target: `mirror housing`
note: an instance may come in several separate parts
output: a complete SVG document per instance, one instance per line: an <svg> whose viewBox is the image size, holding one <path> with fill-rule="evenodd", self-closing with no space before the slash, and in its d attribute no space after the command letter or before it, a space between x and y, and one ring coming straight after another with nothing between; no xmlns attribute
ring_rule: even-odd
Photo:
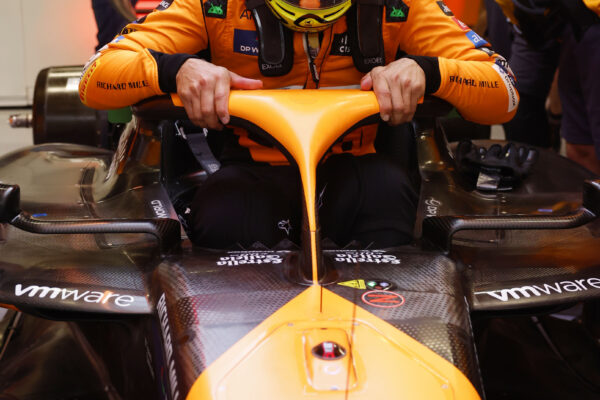
<svg viewBox="0 0 600 400"><path fill-rule="evenodd" d="M8 223L12 221L20 212L20 189L18 185L0 184L0 223Z"/></svg>

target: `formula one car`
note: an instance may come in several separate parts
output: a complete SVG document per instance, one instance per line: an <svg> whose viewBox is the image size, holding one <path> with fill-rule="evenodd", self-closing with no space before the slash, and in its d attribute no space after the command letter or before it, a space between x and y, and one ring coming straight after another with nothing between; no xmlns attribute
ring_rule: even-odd
<svg viewBox="0 0 600 400"><path fill-rule="evenodd" d="M211 145L202 129L189 129L184 111L168 98L150 99L133 107L133 120L122 127L116 151L74 144L41 144L0 157L0 302L7 310L0 324L0 399L422 399L597 398L600 385L599 324L597 300L600 296L600 181L573 163L549 151L540 150L535 164L530 152L514 146L495 147L487 141L450 146L435 118L447 114L451 107L432 98L420 105L409 133L398 147L393 134L384 139L384 150L413 156L413 160L402 160L416 175L421 190L413 244L394 248L335 247L321 242L315 203L316 166L328 149L351 128L378 120L378 105L373 92L346 90L232 91L229 104L233 122L272 138L297 165L304 191L304 229L299 247L269 249L259 246L234 250L203 249L192 245L181 224L189 193L219 166L206 155ZM206 145L194 153L187 144L193 135Z"/></svg>

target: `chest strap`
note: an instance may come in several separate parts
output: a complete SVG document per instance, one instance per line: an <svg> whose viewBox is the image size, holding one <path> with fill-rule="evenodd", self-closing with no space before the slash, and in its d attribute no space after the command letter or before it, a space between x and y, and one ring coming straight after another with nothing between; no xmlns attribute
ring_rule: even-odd
<svg viewBox="0 0 600 400"><path fill-rule="evenodd" d="M347 24L354 65L360 72L367 73L377 66L381 66L385 65L385 56L382 31L383 21L383 10L384 0L357 0L355 5L347 12Z"/></svg>
<svg viewBox="0 0 600 400"><path fill-rule="evenodd" d="M284 28L280 21L267 6L263 0L246 0L246 5L252 12L258 34L259 48L258 63L259 69L263 75L268 77L281 76L289 73L293 65L293 31L289 29Z"/></svg>
<svg viewBox="0 0 600 400"><path fill-rule="evenodd" d="M355 6L351 7L347 14L347 24L354 65L361 72L366 73L375 67L385 65L385 56L382 32L384 0L358 0ZM246 0L246 6L252 12L258 34L259 48L258 64L262 75L271 77L284 75L290 72L293 65L293 31L284 27L281 22L266 5L264 0Z"/></svg>

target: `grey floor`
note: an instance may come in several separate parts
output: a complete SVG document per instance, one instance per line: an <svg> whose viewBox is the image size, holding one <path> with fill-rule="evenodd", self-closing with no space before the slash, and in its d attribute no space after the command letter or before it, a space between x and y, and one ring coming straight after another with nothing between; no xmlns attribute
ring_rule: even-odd
<svg viewBox="0 0 600 400"><path fill-rule="evenodd" d="M29 146L33 144L32 128L11 128L8 122L9 116L13 114L19 114L30 113L32 109L18 109L0 108L0 155L3 155L23 147Z"/></svg>

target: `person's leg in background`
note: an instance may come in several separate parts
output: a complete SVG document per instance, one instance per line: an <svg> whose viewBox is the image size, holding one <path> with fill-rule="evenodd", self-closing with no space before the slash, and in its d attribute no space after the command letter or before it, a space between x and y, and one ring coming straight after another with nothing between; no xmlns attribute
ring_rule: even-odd
<svg viewBox="0 0 600 400"><path fill-rule="evenodd" d="M560 57L560 45L558 41L549 41L538 48L534 48L526 41L524 37L516 33L513 41L509 63L516 78L516 86L520 96L520 103L515 117L509 122L504 124L506 139L510 141L515 141L537 146L548 148L553 146L552 136L550 131L545 104Z"/></svg>
<svg viewBox="0 0 600 400"><path fill-rule="evenodd" d="M580 41L576 41L570 29L566 34L561 59L558 84L563 113L561 132L567 143L567 157L578 163L596 174L600 175L600 32L600 23L590 27L583 35Z"/></svg>
<svg viewBox="0 0 600 400"><path fill-rule="evenodd" d="M485 6L487 17L487 26L485 34L486 37L491 44L493 49L507 59L510 59L511 53L511 45L513 38L512 28L502 10L495 0L485 0Z"/></svg>

